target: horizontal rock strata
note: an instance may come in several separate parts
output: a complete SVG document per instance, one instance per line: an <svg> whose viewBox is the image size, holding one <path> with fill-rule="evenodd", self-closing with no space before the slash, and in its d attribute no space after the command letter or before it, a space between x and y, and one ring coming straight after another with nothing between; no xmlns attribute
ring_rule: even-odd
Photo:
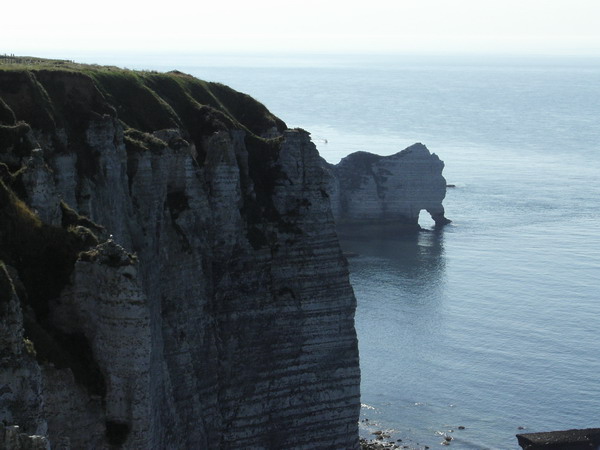
<svg viewBox="0 0 600 450"><path fill-rule="evenodd" d="M12 448L38 448L47 442L54 448L324 448L349 449L358 447L359 370L354 318L355 301L344 260L337 241L327 190L327 174L307 132L289 129L253 99L219 84L201 82L181 73L155 74L86 66L52 68L0 71L0 261L0 304L3 352L0 373L0 420L20 427L19 435L44 437ZM4 429L0 438L27 441Z"/></svg>
<svg viewBox="0 0 600 450"><path fill-rule="evenodd" d="M442 202L446 193L446 181L442 175L444 164L437 155L433 154L422 144L415 144L402 151L390 156L381 156L365 152L356 152L344 158L336 165L325 165L330 174L330 182L328 190L331 196L331 203L336 222L341 227L356 225L389 225L395 229L418 229L419 213L424 210L430 214L438 227L450 222L444 215L444 209Z"/></svg>

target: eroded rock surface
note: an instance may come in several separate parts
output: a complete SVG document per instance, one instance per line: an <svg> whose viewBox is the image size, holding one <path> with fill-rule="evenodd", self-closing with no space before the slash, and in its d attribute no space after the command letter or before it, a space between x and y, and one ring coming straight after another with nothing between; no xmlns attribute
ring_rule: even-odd
<svg viewBox="0 0 600 450"><path fill-rule="evenodd" d="M50 450L50 444L48 440L45 436L37 435L30 435L21 431L19 427L15 425L11 426L6 426L0 422L0 448L4 449L25 450Z"/></svg>
<svg viewBox="0 0 600 450"><path fill-rule="evenodd" d="M0 98L13 115L6 114L0 159L3 168L0 198L0 256L24 282L20 300L12 280L2 284L2 322L10 325L0 336L6 348L0 378L0 400L0 418L31 436L39 433L54 448L307 448L349 449L358 447L359 370L354 318L355 300L337 239L326 189L328 180L317 151L306 131L288 129L257 102L222 85L204 83L183 74L139 74L102 68L96 72L28 71L0 72ZM35 357L22 350L30 338ZM26 121L32 129L20 130L15 121ZM28 145L18 133L34 134Z"/></svg>
<svg viewBox="0 0 600 450"><path fill-rule="evenodd" d="M439 227L450 222L444 215L444 209L442 202L446 194L446 181L442 175L444 164L437 155L433 154L422 144L415 144L391 156L381 156L365 152L356 152L344 158L336 165L327 165L331 175L328 190L331 196L332 209L337 223L342 227L346 226L372 224L384 225L388 224L399 229L418 229L419 213L424 210L428 212Z"/></svg>

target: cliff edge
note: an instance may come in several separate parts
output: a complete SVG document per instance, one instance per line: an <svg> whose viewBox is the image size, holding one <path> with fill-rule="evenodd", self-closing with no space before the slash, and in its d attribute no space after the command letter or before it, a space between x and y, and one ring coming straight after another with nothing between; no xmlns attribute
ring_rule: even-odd
<svg viewBox="0 0 600 450"><path fill-rule="evenodd" d="M204 82L182 73L137 72L108 67L79 65L60 61L29 60L28 65L0 66L0 421L0 448L221 448L358 448L359 368L354 318L355 300L335 231L327 189L329 181L317 151L306 132L290 129L258 102L221 84Z"/></svg>

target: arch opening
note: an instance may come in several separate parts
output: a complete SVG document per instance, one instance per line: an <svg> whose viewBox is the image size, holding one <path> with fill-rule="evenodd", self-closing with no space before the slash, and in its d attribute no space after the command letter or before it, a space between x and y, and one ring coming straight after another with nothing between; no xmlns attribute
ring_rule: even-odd
<svg viewBox="0 0 600 450"><path fill-rule="evenodd" d="M419 226L424 229L432 229L434 228L436 224L430 214L427 210L421 210L419 213L418 222Z"/></svg>

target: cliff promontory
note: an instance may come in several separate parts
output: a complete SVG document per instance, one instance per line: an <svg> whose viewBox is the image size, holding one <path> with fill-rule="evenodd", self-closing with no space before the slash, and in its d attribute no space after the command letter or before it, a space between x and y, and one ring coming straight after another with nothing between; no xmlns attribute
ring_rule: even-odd
<svg viewBox="0 0 600 450"><path fill-rule="evenodd" d="M423 144L417 143L391 156L381 156L365 152L356 152L344 158L336 165L324 164L330 175L328 190L335 219L340 227L373 225L384 226L388 225L394 230L419 229L418 221L420 212L424 210L429 213L437 226L448 224L449 220L445 218L442 202L446 194L446 181L442 175L444 164L437 155L432 154Z"/></svg>
<svg viewBox="0 0 600 450"><path fill-rule="evenodd" d="M348 449L358 447L359 370L354 318L355 300L337 239L327 191L330 179L307 132L289 129L260 103L221 84L204 82L182 73L135 72L114 68L35 60L29 65L0 66L0 447L26 449L183 448L325 448Z"/></svg>

